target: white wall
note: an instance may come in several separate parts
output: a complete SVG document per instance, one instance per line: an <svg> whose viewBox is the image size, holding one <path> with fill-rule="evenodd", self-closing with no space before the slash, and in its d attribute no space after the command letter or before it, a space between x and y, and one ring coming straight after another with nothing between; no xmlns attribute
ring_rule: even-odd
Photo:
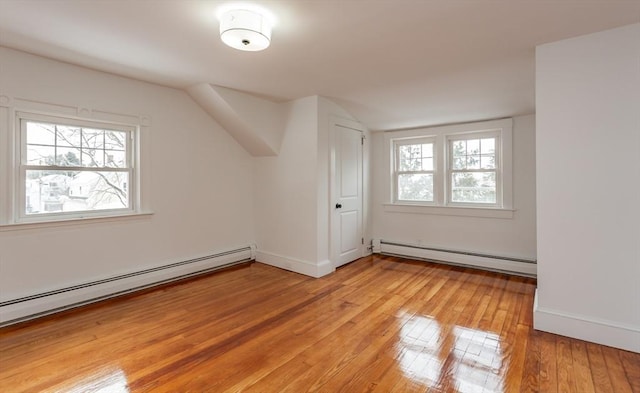
<svg viewBox="0 0 640 393"><path fill-rule="evenodd" d="M258 250L258 260L283 268L318 277L317 262L317 223L316 208L317 204L316 183L318 146L317 141L318 97L314 96L293 101L287 104L285 129L278 156L274 157L254 157L254 186L256 191L253 197L256 227L256 238Z"/></svg>
<svg viewBox="0 0 640 393"><path fill-rule="evenodd" d="M469 217L435 214L410 214L398 212L385 211L384 204L392 201L388 186L389 170L385 165L385 154L389 154L384 148L384 132L373 133L373 195L372 199L373 221L373 238L402 243L438 248L533 260L536 260L536 229L535 172L535 120L534 115L514 117L513 132L513 206L515 210L512 218Z"/></svg>
<svg viewBox="0 0 640 393"><path fill-rule="evenodd" d="M330 257L329 217L330 213L330 147L329 137L331 121L337 117L354 120L347 112L327 98L312 96L293 101L287 104L285 131L277 157L254 157L254 183L256 191L254 198L254 207L256 223L257 259L268 264L316 277L326 275L334 270Z"/></svg>
<svg viewBox="0 0 640 393"><path fill-rule="evenodd" d="M244 148L253 156L274 156L278 153L284 129L284 112L286 105L274 102L243 92L206 83L202 83L191 86L187 90L188 94L208 113Z"/></svg>
<svg viewBox="0 0 640 393"><path fill-rule="evenodd" d="M535 328L640 352L640 23L616 29L539 46L537 50L537 114L538 286Z"/></svg>
<svg viewBox="0 0 640 393"><path fill-rule="evenodd" d="M95 71L7 49L0 47L0 96L11 105L22 99L100 111L147 116L151 122L149 143L143 146L143 160L150 162L149 177L142 180L148 182L150 206L155 214L141 218L43 228L1 227L0 232L0 298L4 300L173 262L179 261L247 245L254 241L252 201L252 161L250 156L184 92Z"/></svg>

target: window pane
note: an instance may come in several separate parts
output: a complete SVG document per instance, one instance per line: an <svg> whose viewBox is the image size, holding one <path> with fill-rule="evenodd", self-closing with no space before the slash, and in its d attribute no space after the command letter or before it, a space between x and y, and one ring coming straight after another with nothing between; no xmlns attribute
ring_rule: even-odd
<svg viewBox="0 0 640 393"><path fill-rule="evenodd" d="M126 158L126 154L124 151L112 150L105 150L105 167L125 168L127 167Z"/></svg>
<svg viewBox="0 0 640 393"><path fill-rule="evenodd" d="M401 145L398 150L399 152L399 171L407 171L416 170L417 164L412 153L416 149L413 149L415 145Z"/></svg>
<svg viewBox="0 0 640 393"><path fill-rule="evenodd" d="M56 126L57 132L57 145L59 146L80 147L81 131L79 127L63 126Z"/></svg>
<svg viewBox="0 0 640 393"><path fill-rule="evenodd" d="M467 143L467 154L479 154L480 152L480 140L476 139L471 139L466 141Z"/></svg>
<svg viewBox="0 0 640 393"><path fill-rule="evenodd" d="M495 151L495 138L487 138L481 140L481 154L485 155L486 154L493 154Z"/></svg>
<svg viewBox="0 0 640 393"><path fill-rule="evenodd" d="M92 148L90 149L103 148L104 146L104 130L89 129L91 128L84 128L82 131L82 147L85 148Z"/></svg>
<svg viewBox="0 0 640 393"><path fill-rule="evenodd" d="M116 131L105 131L105 149L116 150L126 150L126 146L127 134L126 132Z"/></svg>
<svg viewBox="0 0 640 393"><path fill-rule="evenodd" d="M434 169L433 162L433 158L424 158L422 161L422 170L427 171L431 171Z"/></svg>
<svg viewBox="0 0 640 393"><path fill-rule="evenodd" d="M27 144L32 144L49 145L53 146L55 143L55 126L51 124L38 123L32 122L27 122L26 128L27 132Z"/></svg>
<svg viewBox="0 0 640 393"><path fill-rule="evenodd" d="M80 166L80 149L69 147L61 147L57 149L56 165L61 166Z"/></svg>
<svg viewBox="0 0 640 393"><path fill-rule="evenodd" d="M433 144L431 143L427 143L429 144L423 144L421 145L422 151L422 157L425 158L432 158L433 156Z"/></svg>
<svg viewBox="0 0 640 393"><path fill-rule="evenodd" d="M421 157L422 155L422 161L421 170L428 171L434 170L433 169L433 144L431 143L427 143L429 144L424 144L420 145L421 147L422 152Z"/></svg>
<svg viewBox="0 0 640 393"><path fill-rule="evenodd" d="M100 149L82 149L82 156L81 160L82 166L87 167L104 167L104 150Z"/></svg>
<svg viewBox="0 0 640 393"><path fill-rule="evenodd" d="M433 174L400 174L398 177L398 200L411 201L433 201Z"/></svg>
<svg viewBox="0 0 640 393"><path fill-rule="evenodd" d="M72 180L73 172L53 171L36 171L28 170L26 174L25 184L26 184L25 190L26 200L25 212L28 214L37 214L57 212L63 211L64 200L67 194L69 182Z"/></svg>
<svg viewBox="0 0 640 393"><path fill-rule="evenodd" d="M452 168L456 170L465 169L466 167L466 156L462 155L464 156L455 156L453 157Z"/></svg>
<svg viewBox="0 0 640 393"><path fill-rule="evenodd" d="M27 145L27 165L54 165L55 157L55 148L51 146Z"/></svg>
<svg viewBox="0 0 640 393"><path fill-rule="evenodd" d="M495 172L458 172L452 174L452 194L451 196L452 202L473 203L496 203L496 176Z"/></svg>
<svg viewBox="0 0 640 393"><path fill-rule="evenodd" d="M484 169L495 169L495 156L491 155L482 155L481 160L481 168Z"/></svg>
<svg viewBox="0 0 640 393"><path fill-rule="evenodd" d="M452 151L451 168L454 170L477 169L495 169L496 165L496 155L495 148L496 138L486 138L482 139L475 139L452 141Z"/></svg>
<svg viewBox="0 0 640 393"><path fill-rule="evenodd" d="M398 170L401 172L410 171L414 171L433 170L433 144L431 143L425 144L401 145L398 147L399 159L399 166Z"/></svg>
<svg viewBox="0 0 640 393"><path fill-rule="evenodd" d="M458 156L462 156L466 155L466 141L462 140L457 140L459 141L454 141L452 142L453 148L453 155L454 157Z"/></svg>
<svg viewBox="0 0 640 393"><path fill-rule="evenodd" d="M25 213L29 215L60 212L87 211L111 209L129 208L129 174L125 172L111 172L107 171L95 172L81 172L52 170L40 171L28 170L26 175L25 200Z"/></svg>
<svg viewBox="0 0 640 393"><path fill-rule="evenodd" d="M451 166L453 170L467 169L467 145L465 140L457 140L452 142L452 159Z"/></svg>
<svg viewBox="0 0 640 393"><path fill-rule="evenodd" d="M477 155L466 156L466 167L463 169L480 169L480 157L481 156Z"/></svg>

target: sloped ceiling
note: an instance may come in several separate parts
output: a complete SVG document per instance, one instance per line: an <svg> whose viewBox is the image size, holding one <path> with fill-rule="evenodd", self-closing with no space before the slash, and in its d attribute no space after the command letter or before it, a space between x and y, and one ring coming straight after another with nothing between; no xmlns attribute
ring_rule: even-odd
<svg viewBox="0 0 640 393"><path fill-rule="evenodd" d="M502 117L534 112L535 46L541 44L633 23L640 22L640 1L595 0L591 1L435 0L260 0L253 2L271 10L277 19L271 47L262 52L240 52L225 46L219 39L216 11L228 2L200 0L160 1L0 0L0 45L100 70L182 89L205 83L239 90L276 101L286 101L312 95L327 96L345 108L373 131Z"/></svg>
<svg viewBox="0 0 640 393"><path fill-rule="evenodd" d="M284 103L277 103L245 93L209 84L203 83L191 87L186 90L194 100L198 104L215 119L253 156L274 156L278 154L286 120L286 108Z"/></svg>

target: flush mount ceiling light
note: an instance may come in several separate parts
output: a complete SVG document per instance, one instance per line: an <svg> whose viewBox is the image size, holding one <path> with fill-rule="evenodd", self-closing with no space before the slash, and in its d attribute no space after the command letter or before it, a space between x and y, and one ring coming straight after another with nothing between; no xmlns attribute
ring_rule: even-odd
<svg viewBox="0 0 640 393"><path fill-rule="evenodd" d="M223 42L233 48L245 51L259 51L267 48L270 44L272 23L269 18L257 11L244 9L236 9L224 12L220 17L220 35Z"/></svg>

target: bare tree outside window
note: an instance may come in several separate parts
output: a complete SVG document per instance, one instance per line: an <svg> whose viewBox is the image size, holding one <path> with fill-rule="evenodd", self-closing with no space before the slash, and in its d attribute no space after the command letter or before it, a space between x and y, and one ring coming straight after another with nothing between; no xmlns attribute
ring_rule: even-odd
<svg viewBox="0 0 640 393"><path fill-rule="evenodd" d="M131 147L126 145L130 140L129 131L76 126L28 120L25 120L23 151L25 155L22 160L25 171L25 213L29 215L62 212L125 209L130 207L130 159L127 154Z"/></svg>

